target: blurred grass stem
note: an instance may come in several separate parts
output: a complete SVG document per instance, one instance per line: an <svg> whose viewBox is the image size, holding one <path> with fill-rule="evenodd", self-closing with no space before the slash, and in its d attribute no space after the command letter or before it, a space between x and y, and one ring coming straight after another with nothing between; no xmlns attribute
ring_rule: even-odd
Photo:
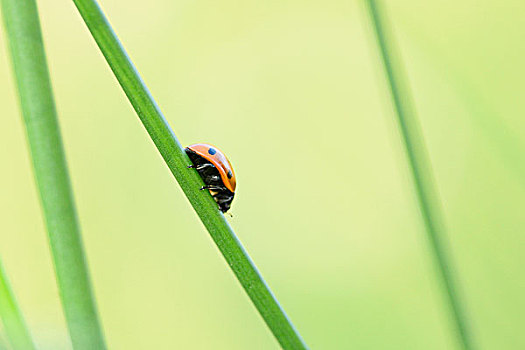
<svg viewBox="0 0 525 350"><path fill-rule="evenodd" d="M446 231L442 216L440 200L434 183L432 170L415 110L413 106L408 86L402 67L401 61L396 52L393 35L389 31L378 0L366 0L367 5L375 33L381 57L387 77L404 144L406 149L422 216L434 256L436 260L452 312L454 322L458 332L461 343L465 349L472 349L467 318L463 309L464 305L460 300L449 250L445 241Z"/></svg>
<svg viewBox="0 0 525 350"><path fill-rule="evenodd" d="M186 168L191 164L187 156L122 46L96 1L92 0L73 0L77 7L87 26L148 133L193 207L234 273L270 329L276 338L284 349L304 349L306 346L273 295L217 206L208 191L198 191L203 183L197 172Z"/></svg>
<svg viewBox="0 0 525 350"><path fill-rule="evenodd" d="M97 314L86 263L62 143L45 55L37 9L35 0L1 0L3 15L24 119L36 181L39 192L50 243L59 290L66 319L74 349L91 350L105 349L103 337Z"/></svg>
<svg viewBox="0 0 525 350"><path fill-rule="evenodd" d="M4 269L0 261L0 317L3 323L5 332L13 349L22 350L32 350L36 348L31 338L30 334L12 291Z"/></svg>

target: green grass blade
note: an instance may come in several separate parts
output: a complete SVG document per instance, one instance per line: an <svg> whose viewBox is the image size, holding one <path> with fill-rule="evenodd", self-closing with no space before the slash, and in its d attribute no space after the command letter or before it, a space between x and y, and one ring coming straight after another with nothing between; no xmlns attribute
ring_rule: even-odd
<svg viewBox="0 0 525 350"><path fill-rule="evenodd" d="M381 14L379 6L375 0L367 0L367 7L369 11L390 89L402 136L406 149L410 166L412 172L420 208L428 237L441 274L441 278L445 287L449 304L452 310L453 319L458 332L461 343L465 349L471 349L472 345L463 304L460 300L450 256L445 240L445 229L442 216L440 200L437 193L430 164L423 137L402 69L401 61L396 54L393 38L385 24L385 19Z"/></svg>
<svg viewBox="0 0 525 350"><path fill-rule="evenodd" d="M283 348L288 349L304 349L305 345L257 270L229 225L208 192L198 190L203 184L196 171L187 169L187 165L191 164L188 158L123 48L96 1L92 0L74 0L77 7L87 26L147 131L176 179L221 252L263 318Z"/></svg>
<svg viewBox="0 0 525 350"><path fill-rule="evenodd" d="M4 269L0 261L0 317L2 320L6 334L12 347L18 350L31 350L36 349L26 325L23 317L20 311L8 281L8 280Z"/></svg>
<svg viewBox="0 0 525 350"><path fill-rule="evenodd" d="M72 342L75 349L104 349L105 347L93 297L78 224L59 128L42 39L37 9L35 0L1 0L2 10L12 58L24 120L32 158L34 171L45 218L61 298Z"/></svg>

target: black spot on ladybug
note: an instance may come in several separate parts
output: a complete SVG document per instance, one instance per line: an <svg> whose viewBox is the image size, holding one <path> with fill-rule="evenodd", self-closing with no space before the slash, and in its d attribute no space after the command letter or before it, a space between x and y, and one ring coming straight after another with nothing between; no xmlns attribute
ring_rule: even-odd
<svg viewBox="0 0 525 350"><path fill-rule="evenodd" d="M216 154L217 151L213 148L210 148L208 151L209 154L212 155Z"/></svg>
<svg viewBox="0 0 525 350"><path fill-rule="evenodd" d="M228 171L227 176L230 180L231 179L233 175L231 171Z"/></svg>

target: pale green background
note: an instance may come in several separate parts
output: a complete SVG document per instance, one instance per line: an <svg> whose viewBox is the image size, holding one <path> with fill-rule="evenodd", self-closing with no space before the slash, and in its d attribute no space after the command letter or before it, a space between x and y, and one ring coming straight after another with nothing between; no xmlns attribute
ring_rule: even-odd
<svg viewBox="0 0 525 350"><path fill-rule="evenodd" d="M235 166L239 189L233 204L231 224L307 343L314 349L451 349L457 345L416 205L411 179L367 14L362 1L105 0L100 2L182 144L210 141L223 149ZM62 131L92 276L109 349L274 349L278 346L189 205L118 86L71 1L38 1ZM402 1L389 2L389 13L408 72L445 209L450 239L475 337L480 349L525 349L524 293L525 115L525 3L521 1ZM7 54L4 34L0 44L0 254L35 339L42 349L70 349L59 301Z"/></svg>

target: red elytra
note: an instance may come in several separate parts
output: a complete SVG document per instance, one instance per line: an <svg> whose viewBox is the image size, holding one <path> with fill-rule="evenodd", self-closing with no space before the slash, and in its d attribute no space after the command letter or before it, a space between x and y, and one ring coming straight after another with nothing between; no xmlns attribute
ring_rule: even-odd
<svg viewBox="0 0 525 350"><path fill-rule="evenodd" d="M235 192L236 186L236 177L230 162L229 161L222 151L221 151L216 147L212 145L203 143L197 143L186 147L191 150L207 160L215 166L219 173L224 184L231 192Z"/></svg>

